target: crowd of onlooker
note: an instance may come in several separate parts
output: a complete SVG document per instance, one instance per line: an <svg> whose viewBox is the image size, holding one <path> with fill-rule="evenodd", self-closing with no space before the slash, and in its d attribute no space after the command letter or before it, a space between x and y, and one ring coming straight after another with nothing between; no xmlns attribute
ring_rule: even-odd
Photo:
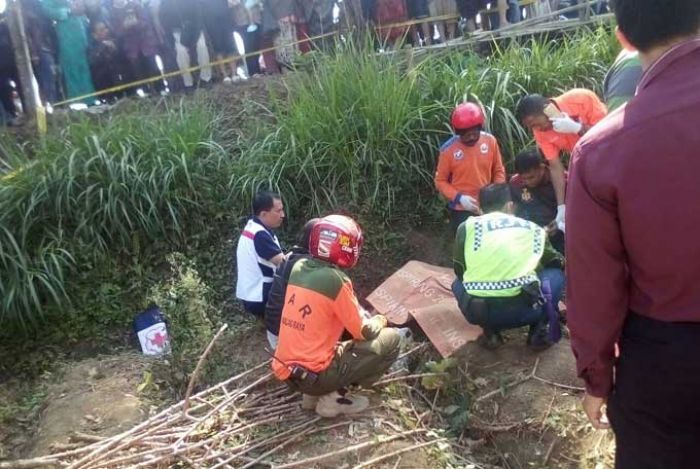
<svg viewBox="0 0 700 469"><path fill-rule="evenodd" d="M196 73L186 73L139 87L148 92L177 91L210 83L214 80L229 82L244 76L251 76L263 73L278 73L287 65L296 50L305 51L310 47L304 44L264 53L264 60L254 54L244 61L210 66L211 62L240 54L267 49L333 30L335 0L21 0L28 46L42 101L50 103L81 96L135 81L197 66L203 67ZM16 115L12 83L19 85L6 11L0 14L0 84L4 112L12 118ZM124 90L102 96L103 100L110 101L137 90Z"/></svg>
<svg viewBox="0 0 700 469"><path fill-rule="evenodd" d="M348 27L373 25L379 40L385 44L404 38L416 45L453 38L477 27L475 19L480 11L491 28L521 20L522 8L518 0L154 0L21 0L29 51L42 102L53 103L180 70L183 74L86 99L84 103L109 102L139 90L146 93L178 92L218 81L228 82L265 73L279 73L290 65L295 55L323 45L329 41L302 42L306 39L334 31L340 23ZM13 123L18 113L19 82L4 2L0 1L0 122ZM408 26L381 26L434 17L451 18ZM245 59L211 66L212 62L248 53ZM560 8L576 2L540 0ZM491 7L499 13L483 15L483 8ZM194 73L184 72L195 65L201 67Z"/></svg>

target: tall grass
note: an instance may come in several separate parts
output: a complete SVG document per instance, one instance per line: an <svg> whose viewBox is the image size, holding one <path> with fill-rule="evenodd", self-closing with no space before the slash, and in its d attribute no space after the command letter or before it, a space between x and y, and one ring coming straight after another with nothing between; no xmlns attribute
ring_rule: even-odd
<svg viewBox="0 0 700 469"><path fill-rule="evenodd" d="M242 109L264 109L264 116L244 125L247 135L227 127L232 120L230 104L202 102L199 98L171 106L143 106L108 117L77 118L35 147L30 161L19 147L0 145L0 325L29 328L37 326L47 306L65 301L72 274L103 257L138 252L140 245L173 245L185 243L200 231L200 224L229 211L240 210L260 187L279 189L292 218L298 220L332 209L350 211L388 222L434 216L441 209L432 182L440 142L449 137L449 115L455 104L469 98L483 103L488 119L487 127L497 136L507 161L532 139L515 120L513 111L519 97L531 91L551 96L578 85L599 90L604 73L617 51L611 32L602 29L555 40L538 40L498 47L486 58L461 49L419 58L411 53L375 54L370 46L348 42L328 54L318 54L308 61L309 70L288 76L284 96L272 94L268 103L243 102Z"/></svg>
<svg viewBox="0 0 700 469"><path fill-rule="evenodd" d="M432 174L432 162L440 128L437 117L441 106L424 102L415 78L406 75L400 62L389 56L371 53L366 48L349 43L332 55L325 56L311 63L309 72L290 78L288 97L275 103L276 125L267 138L255 142L242 154L239 171L231 180L232 191L246 193L261 185L277 187L285 196L289 205L317 213L325 208L343 206L352 210L368 204L375 213L387 214L403 199L412 198L414 204L416 188L429 186Z"/></svg>
<svg viewBox="0 0 700 469"><path fill-rule="evenodd" d="M48 139L33 161L21 163L16 156L10 158L0 184L0 294L2 304L0 323L10 322L26 328L34 325L41 317L46 301L61 302L64 298L66 277L74 266L77 258L94 260L105 254L133 248L140 241L151 243L183 235L187 221L219 209L215 204L225 192L226 157L210 144L213 122L210 110L195 106L186 108L177 106L153 111L141 107L138 114L98 120L84 118Z"/></svg>

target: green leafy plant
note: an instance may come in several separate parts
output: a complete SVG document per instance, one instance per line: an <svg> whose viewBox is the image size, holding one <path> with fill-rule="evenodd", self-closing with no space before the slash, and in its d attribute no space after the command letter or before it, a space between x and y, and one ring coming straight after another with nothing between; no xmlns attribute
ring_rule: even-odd
<svg viewBox="0 0 700 469"><path fill-rule="evenodd" d="M171 371L166 378L175 389L183 389L187 385L188 375L194 368L200 355L213 336L215 325L218 321L218 313L209 302L209 291L191 264L181 254L175 253L168 256L167 260L171 267L171 277L152 288L149 297L150 301L158 306L167 319L167 325L171 348L171 354L167 361Z"/></svg>

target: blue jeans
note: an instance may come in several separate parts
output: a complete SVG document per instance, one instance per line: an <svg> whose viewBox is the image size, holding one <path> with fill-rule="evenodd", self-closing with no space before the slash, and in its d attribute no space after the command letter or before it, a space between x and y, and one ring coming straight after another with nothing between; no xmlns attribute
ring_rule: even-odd
<svg viewBox="0 0 700 469"><path fill-rule="evenodd" d="M515 297L503 298L482 298L470 296L465 290L461 279L456 279L452 286L452 290L457 300L461 311L470 323L481 326L488 333L495 333L505 330L526 326L530 326L531 335L537 328L545 327L547 321L547 316L543 306L539 305L533 306L533 300L523 293ZM552 301L556 311L563 291L564 281L564 274L560 269L548 268L537 274L541 282L549 281L552 294Z"/></svg>
<svg viewBox="0 0 700 469"><path fill-rule="evenodd" d="M544 283L545 279L549 280L552 294L552 302L556 310L558 311L558 305L563 293L565 284L565 279L564 272L558 268L544 268L538 275L542 283Z"/></svg>
<svg viewBox="0 0 700 469"><path fill-rule="evenodd" d="M507 20L511 23L519 23L522 19L522 13L519 5L518 0L509 0L506 15ZM500 26L500 19L497 13L489 13L489 19L492 29L498 29ZM492 6L497 2L493 1L491 6Z"/></svg>

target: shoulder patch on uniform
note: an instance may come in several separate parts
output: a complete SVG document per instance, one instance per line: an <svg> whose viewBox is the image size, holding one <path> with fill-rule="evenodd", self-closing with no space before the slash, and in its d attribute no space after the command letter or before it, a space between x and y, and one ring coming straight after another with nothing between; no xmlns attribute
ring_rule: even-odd
<svg viewBox="0 0 700 469"><path fill-rule="evenodd" d="M459 137L456 135L454 135L445 142L444 142L440 148L440 151L443 151L447 149L454 143L458 140Z"/></svg>
<svg viewBox="0 0 700 469"><path fill-rule="evenodd" d="M480 145L480 150L481 154L487 154L489 151L489 145L485 142Z"/></svg>
<svg viewBox="0 0 700 469"><path fill-rule="evenodd" d="M460 149L453 153L453 156L455 160L462 160L464 157L464 152Z"/></svg>

